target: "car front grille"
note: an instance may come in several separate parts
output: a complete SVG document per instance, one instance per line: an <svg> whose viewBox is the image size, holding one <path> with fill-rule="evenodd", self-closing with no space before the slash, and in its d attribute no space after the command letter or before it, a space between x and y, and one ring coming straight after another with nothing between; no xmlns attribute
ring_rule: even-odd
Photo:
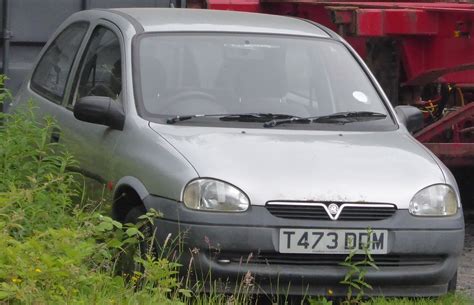
<svg viewBox="0 0 474 305"><path fill-rule="evenodd" d="M317 203L289 202L269 202L266 206L267 210L273 215L277 217L292 219L315 220L329 220L352 221L374 221L386 219L394 215L397 209L394 205L388 204L369 204L363 203L359 204L341 203L334 203L342 211L337 215L330 215L328 208L327 207L332 203Z"/></svg>
<svg viewBox="0 0 474 305"><path fill-rule="evenodd" d="M227 260L233 263L244 264L277 265L294 265L317 266L338 266L344 261L347 256L339 254L335 255L317 254L292 254L270 253L263 253L256 255L251 254L225 253L220 253L217 257L217 261ZM380 267L397 267L424 266L435 265L443 262L445 258L442 256L425 256L403 255L372 255L375 264ZM351 262L358 262L364 260L364 255L354 255Z"/></svg>

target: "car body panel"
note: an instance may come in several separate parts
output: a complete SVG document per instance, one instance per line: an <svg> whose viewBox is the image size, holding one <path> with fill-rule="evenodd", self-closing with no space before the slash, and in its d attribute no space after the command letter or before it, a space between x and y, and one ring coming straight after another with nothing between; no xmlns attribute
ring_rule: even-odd
<svg viewBox="0 0 474 305"><path fill-rule="evenodd" d="M242 189L249 197L253 205L262 205L271 200L363 202L394 203L401 209L407 209L412 196L421 189L429 185L446 182L443 175L435 160L418 144L412 141L409 135L402 131L386 132L360 132L274 130L223 128L168 126L162 124L150 123L151 128L160 133L190 161L201 177L218 178L233 184Z"/></svg>
<svg viewBox="0 0 474 305"><path fill-rule="evenodd" d="M182 188L186 183L192 179L198 177L198 174L188 161L164 138L158 135L148 127L148 122L141 120L130 120L127 118L122 135L123 141L120 141L114 151L114 157L116 161L116 165L111 169L110 178L118 188L120 180L126 176L131 176L142 184L149 194L154 194L166 198L180 199Z"/></svg>
<svg viewBox="0 0 474 305"><path fill-rule="evenodd" d="M197 10L187 9L147 8L126 8L111 10L116 11L129 15L140 23L145 32L216 32L217 27L219 32L232 32L259 33L293 35L330 38L328 34L320 28L315 26L310 23L300 19L282 17L281 16L227 11Z"/></svg>
<svg viewBox="0 0 474 305"><path fill-rule="evenodd" d="M333 296L345 296L347 288L339 283L348 270L339 264L347 256L331 254L331 261L323 262L328 256L314 254L298 255L279 254L279 232L281 228L339 229L370 228L375 230L380 229L389 229L388 246L388 255L373 256L379 270L368 269L367 280L375 288L367 294L382 296L434 296L446 293L449 280L455 274L463 248L464 226L462 213L446 218L420 218L410 215L407 210L399 210L392 217L379 221L323 221L287 219L273 216L264 206L253 206L244 213L232 214L190 210L174 201L148 195L144 202L147 208L159 209L163 214L162 218L156 219L158 243L178 237L193 251L184 252L180 262L187 266L193 266L198 278L205 278L210 270L215 278L229 279L231 283L241 283L241 276L249 272L258 279L258 286L262 293L277 293L275 287L282 287L278 293L293 294L326 295L328 288L333 290ZM391 260L405 259L407 261L399 265L386 263L386 259ZM220 292L232 292L233 285L229 285L230 291L223 287L215 288ZM188 274L189 270L183 270L184 275ZM275 265L274 260L282 262Z"/></svg>

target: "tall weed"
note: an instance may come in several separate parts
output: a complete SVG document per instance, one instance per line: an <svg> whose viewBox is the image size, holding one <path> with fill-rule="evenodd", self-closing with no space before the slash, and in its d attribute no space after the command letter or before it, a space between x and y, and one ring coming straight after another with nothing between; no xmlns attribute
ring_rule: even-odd
<svg viewBox="0 0 474 305"><path fill-rule="evenodd" d="M0 304L179 304L178 299L181 295L176 275L176 264L167 260L151 257L143 262L145 270L139 277L143 278L140 288L135 281L130 281L115 273L116 259L127 246L138 244L143 237L137 227L119 223L93 209L88 211L80 202L82 195L82 177L68 170L77 165L72 156L59 144L50 141L52 131L58 127L52 118L38 118L35 114L35 107L32 102L26 109L14 114L0 114L0 216ZM6 92L0 92L0 98L8 96Z"/></svg>

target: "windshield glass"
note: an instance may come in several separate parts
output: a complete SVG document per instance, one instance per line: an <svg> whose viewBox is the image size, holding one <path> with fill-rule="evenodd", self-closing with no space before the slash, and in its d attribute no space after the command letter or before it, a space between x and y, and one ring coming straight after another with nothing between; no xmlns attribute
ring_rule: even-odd
<svg viewBox="0 0 474 305"><path fill-rule="evenodd" d="M140 110L150 117L168 117L178 115L254 113L288 114L300 117L319 116L348 111L367 111L388 114L387 110L366 74L344 45L338 42L326 39L250 34L219 34L213 33L191 34L152 34L144 34L139 41L138 56L139 72L142 106Z"/></svg>

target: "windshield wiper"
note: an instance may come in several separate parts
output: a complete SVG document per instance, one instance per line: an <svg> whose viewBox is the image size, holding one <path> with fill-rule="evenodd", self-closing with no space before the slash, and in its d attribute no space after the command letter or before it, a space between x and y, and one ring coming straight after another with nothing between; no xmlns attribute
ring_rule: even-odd
<svg viewBox="0 0 474 305"><path fill-rule="evenodd" d="M282 119L297 118L297 116L285 114L261 113L240 113L236 114L205 114L185 115L181 115L183 116L177 115L166 119L166 124L173 124L177 122L188 120L195 118L204 117L219 117L220 120L225 121L251 122L266 122L273 119Z"/></svg>
<svg viewBox="0 0 474 305"><path fill-rule="evenodd" d="M220 117L218 116L223 116L223 114L196 114L194 115L178 115L171 117L167 118L166 123L169 124L173 124L177 122L188 120L195 118L202 117L211 117L215 116Z"/></svg>
<svg viewBox="0 0 474 305"><path fill-rule="evenodd" d="M184 115L178 115L171 117L166 120L166 124L173 124L177 122L188 120L201 117L219 117L219 120L224 121L253 122L264 122L264 127L272 127L283 124L290 123L303 123L307 124L312 123L337 123L342 124L364 120L373 120L385 118L388 115L380 113L367 111L360 111L356 112L341 112L323 116L305 117L300 117L293 115L285 114L263 113L249 113L227 114L206 114Z"/></svg>
<svg viewBox="0 0 474 305"><path fill-rule="evenodd" d="M299 118L297 116L285 114L263 113L243 113L239 114L229 114L224 116L220 118L219 119L223 121L228 121L249 122L267 122L268 120L279 119L277 120L282 119Z"/></svg>
<svg viewBox="0 0 474 305"><path fill-rule="evenodd" d="M283 119L273 119L264 123L263 126L266 127L274 127L282 124L291 123L301 123L305 124L314 123L333 123L342 124L360 121L367 120L376 120L385 118L388 115L380 113L367 111L353 111L351 112L340 112L329 115L321 116L307 117L303 118L295 117Z"/></svg>

